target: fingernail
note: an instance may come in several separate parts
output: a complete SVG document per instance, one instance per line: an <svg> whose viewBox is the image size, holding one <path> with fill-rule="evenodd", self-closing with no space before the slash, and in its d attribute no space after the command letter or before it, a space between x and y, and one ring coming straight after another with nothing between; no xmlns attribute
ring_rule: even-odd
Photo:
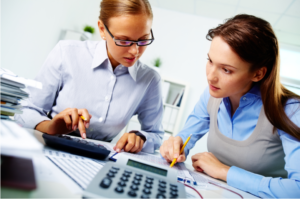
<svg viewBox="0 0 300 199"><path fill-rule="evenodd" d="M174 158L178 158L179 155L178 154L174 154Z"/></svg>
<svg viewBox="0 0 300 199"><path fill-rule="evenodd" d="M82 135L83 139L86 139L86 133L83 133Z"/></svg>
<svg viewBox="0 0 300 199"><path fill-rule="evenodd" d="M118 148L115 150L118 152L120 152L120 149Z"/></svg>
<svg viewBox="0 0 300 199"><path fill-rule="evenodd" d="M89 128L89 123L86 123L86 128Z"/></svg>
<svg viewBox="0 0 300 199"><path fill-rule="evenodd" d="M75 131L77 129L77 125L74 125L73 130Z"/></svg>

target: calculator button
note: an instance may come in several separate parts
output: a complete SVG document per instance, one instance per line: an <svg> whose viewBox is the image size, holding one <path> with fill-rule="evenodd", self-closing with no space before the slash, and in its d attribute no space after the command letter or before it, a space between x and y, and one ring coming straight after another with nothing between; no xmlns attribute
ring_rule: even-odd
<svg viewBox="0 0 300 199"><path fill-rule="evenodd" d="M130 174L133 172L129 170L125 170L124 172Z"/></svg>
<svg viewBox="0 0 300 199"><path fill-rule="evenodd" d="M117 184L123 187L127 185L126 184L124 181L121 181Z"/></svg>
<svg viewBox="0 0 300 199"><path fill-rule="evenodd" d="M128 194L129 196L136 197L136 195L137 195L135 191L131 190L128 192Z"/></svg>
<svg viewBox="0 0 300 199"><path fill-rule="evenodd" d="M146 188L142 190L144 191L143 192L146 194L150 194L151 193L150 189Z"/></svg>
<svg viewBox="0 0 300 199"><path fill-rule="evenodd" d="M153 181L154 179L154 178L147 176L146 175L146 179L149 180Z"/></svg>
<svg viewBox="0 0 300 199"><path fill-rule="evenodd" d="M177 187L175 187L171 186L170 189L172 191L176 191L177 193Z"/></svg>
<svg viewBox="0 0 300 199"><path fill-rule="evenodd" d="M166 191L166 190L162 188L158 188L158 191L161 193L165 193Z"/></svg>
<svg viewBox="0 0 300 199"><path fill-rule="evenodd" d="M160 193L159 194L158 193L156 197L157 199L166 198L165 195L164 195Z"/></svg>
<svg viewBox="0 0 300 199"><path fill-rule="evenodd" d="M171 192L170 194L170 198L177 198L178 196L177 192Z"/></svg>
<svg viewBox="0 0 300 199"><path fill-rule="evenodd" d="M114 173L110 172L106 174L108 175L106 176L110 177L114 177L115 176Z"/></svg>
<svg viewBox="0 0 300 199"><path fill-rule="evenodd" d="M130 174L128 173L123 173L123 176L128 177L130 177Z"/></svg>
<svg viewBox="0 0 300 199"><path fill-rule="evenodd" d="M135 180L139 180L140 182L141 178L140 176L135 176L134 178Z"/></svg>
<svg viewBox="0 0 300 199"><path fill-rule="evenodd" d="M144 176L142 174L138 173L137 173L135 175L140 177Z"/></svg>
<svg viewBox="0 0 300 199"><path fill-rule="evenodd" d="M119 186L115 188L115 191L119 193L123 193L124 190L123 189L121 186Z"/></svg>
<svg viewBox="0 0 300 199"><path fill-rule="evenodd" d="M166 188L166 185L162 183L160 183L159 186L161 188Z"/></svg>
<svg viewBox="0 0 300 199"><path fill-rule="evenodd" d="M117 170L121 169L120 168L112 166L113 169Z"/></svg>
<svg viewBox="0 0 300 199"><path fill-rule="evenodd" d="M117 170L113 169L110 169L109 172L114 174L117 173Z"/></svg>
<svg viewBox="0 0 300 199"><path fill-rule="evenodd" d="M132 183L136 185L140 185L139 181L137 180L133 180L133 182Z"/></svg>
<svg viewBox="0 0 300 199"><path fill-rule="evenodd" d="M145 188L151 189L152 188L151 184L145 184L145 186L144 184Z"/></svg>
<svg viewBox="0 0 300 199"><path fill-rule="evenodd" d="M162 184L166 184L166 181L160 180L159 179L159 183Z"/></svg>
<svg viewBox="0 0 300 199"><path fill-rule="evenodd" d="M148 196L150 195L144 194L140 197L143 198L149 199L150 197Z"/></svg>
<svg viewBox="0 0 300 199"><path fill-rule="evenodd" d="M146 179L146 183L151 184L153 183L153 181L149 179Z"/></svg>
<svg viewBox="0 0 300 199"><path fill-rule="evenodd" d="M124 176L122 176L121 179L121 181L128 181L128 178Z"/></svg>
<svg viewBox="0 0 300 199"><path fill-rule="evenodd" d="M132 190L136 190L134 191L138 190L138 186L137 185L133 185L130 187Z"/></svg>
<svg viewBox="0 0 300 199"><path fill-rule="evenodd" d="M100 186L103 188L107 188L111 185L112 181L111 179L106 177L107 178L105 178L101 181Z"/></svg>

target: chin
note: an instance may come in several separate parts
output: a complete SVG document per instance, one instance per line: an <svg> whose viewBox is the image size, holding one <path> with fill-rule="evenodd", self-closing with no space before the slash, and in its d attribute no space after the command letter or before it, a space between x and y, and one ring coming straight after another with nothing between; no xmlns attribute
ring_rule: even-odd
<svg viewBox="0 0 300 199"><path fill-rule="evenodd" d="M224 97L221 93L213 91L210 89L209 88L209 92L212 97L217 98L224 98Z"/></svg>

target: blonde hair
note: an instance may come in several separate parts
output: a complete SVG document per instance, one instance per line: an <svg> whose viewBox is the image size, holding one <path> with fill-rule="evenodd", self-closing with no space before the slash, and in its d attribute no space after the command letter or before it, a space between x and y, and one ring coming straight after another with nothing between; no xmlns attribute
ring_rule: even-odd
<svg viewBox="0 0 300 199"><path fill-rule="evenodd" d="M145 14L149 16L152 20L153 16L152 10L148 0L102 0L101 4L100 5L100 14L99 18L104 24L108 26L109 20L110 18L119 16L124 15L130 15Z"/></svg>

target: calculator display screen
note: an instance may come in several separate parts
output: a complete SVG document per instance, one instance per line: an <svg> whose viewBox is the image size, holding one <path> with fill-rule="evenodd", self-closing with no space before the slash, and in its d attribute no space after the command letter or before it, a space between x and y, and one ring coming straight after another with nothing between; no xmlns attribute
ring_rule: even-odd
<svg viewBox="0 0 300 199"><path fill-rule="evenodd" d="M142 163L135 161L129 159L127 163L127 165L134 167L150 172L164 176L167 176L167 170L166 170L152 166Z"/></svg>

